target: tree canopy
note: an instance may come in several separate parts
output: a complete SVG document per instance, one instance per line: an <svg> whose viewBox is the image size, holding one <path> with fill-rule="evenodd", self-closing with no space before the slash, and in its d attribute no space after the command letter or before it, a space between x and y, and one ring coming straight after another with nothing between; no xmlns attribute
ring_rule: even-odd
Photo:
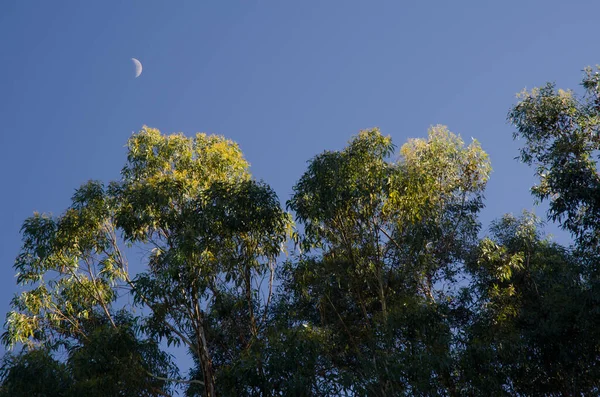
<svg viewBox="0 0 600 397"><path fill-rule="evenodd" d="M476 140L467 142L444 126L431 126L426 138L409 139L395 154L396 145L377 128L360 131L339 151L325 151L311 159L284 206L268 183L254 179L238 145L222 136L199 134L189 137L145 127L129 139L121 177L113 182L89 181L75 190L69 207L59 216L35 213L22 223L22 247L13 266L22 290L12 301L1 342L14 350L6 354L0 367L0 396L170 396L180 391L187 396L245 396L306 395L325 396L597 395L600 391L600 275L598 257L600 238L600 178L597 162L600 151L600 74L589 67L583 76L583 96L548 85L522 93L507 117L523 142L519 159L534 168L538 181L531 191L535 199L549 202L548 218L573 235L573 245L564 247L545 237L544 223L532 213L502 214L487 228L477 218L485 203L484 192L492 170L488 156ZM182 371L169 347L184 346L194 364L189 372Z"/></svg>

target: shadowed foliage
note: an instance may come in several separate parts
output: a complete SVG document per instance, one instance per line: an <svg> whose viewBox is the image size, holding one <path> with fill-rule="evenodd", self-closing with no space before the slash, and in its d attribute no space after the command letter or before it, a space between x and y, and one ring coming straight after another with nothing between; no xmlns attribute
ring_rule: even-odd
<svg viewBox="0 0 600 397"><path fill-rule="evenodd" d="M478 219L491 169L489 159L477 141L466 142L443 126L430 127L427 138L409 139L395 155L396 145L376 128L358 132L342 150L322 152L310 160L287 201L287 213L271 186L252 177L238 144L219 136L200 133L188 138L182 134L165 135L147 126L130 138L120 179L108 183L89 181L76 190L66 211L58 216L37 213L25 220L21 231L23 242L14 265L20 292L12 300L1 341L17 351L5 354L0 369L0 396L170 396L179 392L187 396L395 396L598 395L600 388L600 304L598 260L600 228L600 178L597 164L600 146L600 74L586 68L583 82L584 96L554 88L553 84L524 93L508 115L524 142L519 159L534 167L539 180L532 190L535 199L549 201L549 218L573 235L573 244L566 248L545 237L542 222L531 213L503 216L483 230ZM172 345L184 347L193 363L185 374L168 352Z"/></svg>

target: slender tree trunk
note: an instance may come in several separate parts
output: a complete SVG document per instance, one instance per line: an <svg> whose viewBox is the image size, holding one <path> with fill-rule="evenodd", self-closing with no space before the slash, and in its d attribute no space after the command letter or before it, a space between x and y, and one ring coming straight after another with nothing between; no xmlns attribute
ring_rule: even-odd
<svg viewBox="0 0 600 397"><path fill-rule="evenodd" d="M387 307L385 294L383 276L382 278L381 270L377 264L376 274L378 285L378 293L381 305L382 312L383 314L384 320L387 324Z"/></svg>
<svg viewBox="0 0 600 397"><path fill-rule="evenodd" d="M211 358L208 349L204 329L201 325L197 330L197 339L199 355L200 364L202 369L205 391L204 395L207 397L216 397L214 371Z"/></svg>
<svg viewBox="0 0 600 397"><path fill-rule="evenodd" d="M246 297L249 311L250 329L252 335L248 344L247 348L250 348L252 343L254 343L258 337L258 328L253 306L252 291L251 267L246 266L244 273L245 282L246 286ZM269 395L269 394L265 388L264 381L265 380L264 371L262 363L262 359L258 356L256 364L260 381L259 385L261 396L265 397Z"/></svg>
<svg viewBox="0 0 600 397"><path fill-rule="evenodd" d="M204 327L204 320L198 299L196 299L193 306L194 313L196 317L196 342L198 346L198 353L204 379L205 393L204 392L205 397L216 397L215 384L215 379L214 370L211 357L208 348ZM198 296L197 290L193 290L192 296Z"/></svg>
<svg viewBox="0 0 600 397"><path fill-rule="evenodd" d="M254 312L252 295L251 274L251 270L249 266L246 266L244 272L244 278L246 289L246 298L248 305L250 325L250 329L251 333L254 338L257 336L257 326L255 317Z"/></svg>

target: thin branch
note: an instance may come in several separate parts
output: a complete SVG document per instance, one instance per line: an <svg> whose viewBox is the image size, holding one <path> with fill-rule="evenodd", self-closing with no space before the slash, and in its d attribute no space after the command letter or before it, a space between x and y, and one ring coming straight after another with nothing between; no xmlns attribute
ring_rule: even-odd
<svg viewBox="0 0 600 397"><path fill-rule="evenodd" d="M116 325L113 320L104 301L99 293L96 288L90 287L83 283L80 278L72 267L68 267L69 272L81 286L89 290L92 294L98 301L110 322L113 328L116 328ZM83 259L88 267L88 272L90 275L93 284L96 285L96 281L91 271L90 266L86 259Z"/></svg>
<svg viewBox="0 0 600 397"><path fill-rule="evenodd" d="M190 349L195 350L199 354L199 350L194 349L194 345L182 332L178 330L171 324L166 320L162 322L173 332L186 344L187 344ZM140 296L146 305L154 312L154 308L152 302L147 298L143 295L139 294L138 290L138 296ZM126 276L126 282L129 284L133 291L137 291L135 284L131 280L127 274Z"/></svg>
<svg viewBox="0 0 600 397"><path fill-rule="evenodd" d="M151 373L152 372L146 371L147 374L153 378L167 382L171 382L187 384L198 384L204 386L205 384L204 382L199 380L193 379L189 380L181 379L168 378L159 376Z"/></svg>
<svg viewBox="0 0 600 397"><path fill-rule="evenodd" d="M377 226L377 229L383 233L388 239L390 241L399 249L403 249L402 248L386 231L382 228L383 227Z"/></svg>
<svg viewBox="0 0 600 397"><path fill-rule="evenodd" d="M264 308L263 317L261 321L261 328L266 322L266 318L270 304L272 296L272 290L274 278L274 260L269 259L269 268L270 272L269 281L269 289L268 294L267 301Z"/></svg>

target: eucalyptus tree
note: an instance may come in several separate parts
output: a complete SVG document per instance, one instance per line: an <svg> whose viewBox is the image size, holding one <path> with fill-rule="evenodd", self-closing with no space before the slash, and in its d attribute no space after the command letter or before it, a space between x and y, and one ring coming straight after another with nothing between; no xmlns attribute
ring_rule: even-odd
<svg viewBox="0 0 600 397"><path fill-rule="evenodd" d="M215 363L223 374L249 349L259 341L272 291L275 260L282 250L291 225L289 215L281 209L276 194L266 184L251 180L247 164L236 144L221 137L198 134L193 140L180 135L163 136L156 130L146 129L129 140L128 162L123 170L123 181L113 189L121 204L116 219L127 241L143 243L151 247L147 269L132 280L136 301L149 307L152 311L146 322L148 330L173 342L186 344L198 364L205 395L215 396ZM225 331L235 333L231 338L219 338L218 333ZM259 361L254 364L260 378L261 365ZM229 316L233 314L238 316L234 324ZM269 280L265 285L260 281L265 277ZM264 295L260 288L268 288Z"/></svg>
<svg viewBox="0 0 600 397"><path fill-rule="evenodd" d="M287 206L295 212L297 221L305 227L297 242L305 252L285 269L284 282L288 305L297 317L297 327L307 328L322 339L321 384L341 384L349 393L375 395L454 392L451 324L447 319L451 307L444 292L435 288L443 281L451 281L456 265L475 241L478 228L476 214L482 206L482 195L490 169L487 157L476 142L466 147L461 139L440 125L429 130L429 139L411 139L401 150L401 157L396 163L389 160L395 148L390 138L382 135L377 129L362 131L342 151L322 153L309 162L308 169L295 186L293 195Z"/></svg>
<svg viewBox="0 0 600 397"><path fill-rule="evenodd" d="M17 354L10 352L4 356L0 369L0 396L94 396L119 395L170 396L172 391L167 379L153 374L167 374L172 378L177 376L177 369L167 354L161 351L156 341L140 338L135 331L135 319L128 313L122 311L115 314L114 319L117 326L113 327L106 319L98 316L89 317L82 325L86 330L86 337L55 355L51 348L43 346L23 350Z"/></svg>
<svg viewBox="0 0 600 397"><path fill-rule="evenodd" d="M590 271L598 273L597 255L600 244L600 175L598 169L598 164L600 145L600 73L591 68L585 68L582 84L585 93L581 96L570 90L556 89L555 84L549 83L543 87L521 92L519 101L510 111L509 120L517 129L513 137L524 139L524 144L520 151L520 159L527 164L534 166L539 181L532 189L533 195L540 200L548 200L550 219L556 221L576 238L581 252L594 258Z"/></svg>
<svg viewBox="0 0 600 397"><path fill-rule="evenodd" d="M552 390L566 394L597 394L599 389L598 374L600 339L599 327L600 317L597 308L600 301L600 177L598 165L600 142L600 75L598 70L587 67L582 81L583 95L570 90L557 89L551 82L543 87L521 92L518 103L511 108L508 119L517 128L513 138L524 140L520 153L520 160L534 168L538 180L531 192L538 201L548 201L548 216L573 236L572 255L558 264L552 259L546 259L547 263L541 269L545 282L536 281L535 287L539 302L533 318L543 316L533 329L517 329L517 334L526 332L539 334L535 352L527 356L534 379L519 379L531 390ZM565 342L559 345L558 338L562 338ZM523 338L527 342L533 343L531 339Z"/></svg>
<svg viewBox="0 0 600 397"><path fill-rule="evenodd" d="M186 345L198 366L194 379L173 379L171 372L151 373L148 363L148 376L154 379L188 383L192 390L208 396L216 395L215 367L224 374L256 344L260 343L271 298L276 257L281 253L291 226L291 218L280 206L276 195L266 184L252 180L248 170L249 166L235 143L222 137L201 134L189 139L181 134L165 136L157 130L145 127L128 140L128 153L121 180L105 185L99 182L89 182L76 191L71 207L59 218L39 213L24 221L23 246L15 264L19 284L29 287L13 300L13 311L8 315L3 340L8 345L23 344L30 348L38 346L78 348L93 336L94 328L86 328L86 322L93 318L102 319L114 329L121 328L114 315L120 307L120 290L133 295L135 304L143 307L137 334ZM143 270L131 274L123 245L135 246L145 252ZM219 333L230 320L229 311L236 312L236 322L227 331L235 334L229 338L220 338ZM253 364L260 379L262 369L259 360ZM256 387L264 389L264 382L257 382Z"/></svg>
<svg viewBox="0 0 600 397"><path fill-rule="evenodd" d="M583 276L583 267L580 259L569 250L545 238L540 229L540 220L526 211L521 217L506 215L491 226L491 236L482 239L468 266L473 282L471 293L477 300L472 323L465 330L467 339L461 367L464 377L463 392L470 395L596 395L600 384L600 362L597 357L600 346L597 329L597 317L593 294Z"/></svg>
<svg viewBox="0 0 600 397"><path fill-rule="evenodd" d="M533 167L540 181L531 189L537 200L548 200L550 217L573 235L575 244L567 250L543 237L538 219L527 213L519 218L507 215L492 225L489 236L479 240L478 212L483 206L483 193L491 170L487 156L476 141L468 145L441 125L430 128L427 139L409 139L394 159L395 144L377 129L361 131L343 150L323 152L310 161L287 204L302 227L292 231L292 220L269 185L252 179L247 162L235 142L213 135L165 135L146 126L127 141L127 160L119 180L106 184L93 180L77 188L66 211L59 216L35 213L22 224L23 243L14 265L21 292L12 300L2 340L5 345L23 347L20 353L6 355L0 369L0 395L169 395L176 385L184 385L186 396L245 395L571 395L599 393L600 365L600 176L597 163L600 150L600 72L587 68L583 80L584 96L554 88L553 84L523 92L508 116L517 130L514 137L525 139L519 158ZM187 347L195 366L182 378L169 355L159 348L161 341ZM275 266L290 236L296 242L297 253L281 266ZM133 254L142 266L131 269L126 254Z"/></svg>
<svg viewBox="0 0 600 397"><path fill-rule="evenodd" d="M44 358L48 361L49 368L63 368L65 363L57 361L52 364L52 354L57 351L66 351L67 363L83 352L101 352L100 345L106 348L116 342L115 335L128 335L132 339L125 345L131 348L115 356L115 362L126 363L127 371L114 365L103 365L104 376L112 380L103 384L118 385L123 390L135 390L146 395L164 395L170 388L170 384L158 378L168 379L174 374L169 360L152 341L148 341L132 327L132 321L115 304L122 289L127 287L128 277L127 263L119 246L115 221L116 202L99 182L91 181L81 186L73 196L71 205L61 216L55 217L48 214L35 214L24 221L22 229L23 244L14 266L17 273L17 281L24 289L12 301L12 310L8 313L2 338L5 345L24 347L24 351L5 363L2 379L3 390L12 390L13 395L27 395L34 393L30 387L36 383L21 382L21 393L17 392L17 375L22 378ZM97 395L109 389L101 386L101 378L83 384L75 367L67 366L65 371L73 382L60 393L66 393L76 386L89 395ZM55 376L41 371L39 381L52 383ZM106 354L90 355L95 362L108 362ZM94 371L89 364L80 371Z"/></svg>
<svg viewBox="0 0 600 397"><path fill-rule="evenodd" d="M77 189L72 199L72 204L63 215L58 217L37 213L24 221L22 229L23 244L14 266L17 273L17 283L28 288L12 300L13 310L7 316L3 341L6 345L23 344L28 347L64 345L69 346L71 342L88 338L84 322L91 317L103 317L114 326L115 322L112 305L117 298L118 287L126 283L127 265L122 260L121 252L116 241L112 201L106 194L101 182L89 182Z"/></svg>
<svg viewBox="0 0 600 397"><path fill-rule="evenodd" d="M29 396L40 397L50 395L58 397L65 397L70 396L69 392L72 385L72 378L65 364L55 359L47 349L34 349L18 354L8 353L3 357L0 369L0 396L4 397L25 396Z"/></svg>

